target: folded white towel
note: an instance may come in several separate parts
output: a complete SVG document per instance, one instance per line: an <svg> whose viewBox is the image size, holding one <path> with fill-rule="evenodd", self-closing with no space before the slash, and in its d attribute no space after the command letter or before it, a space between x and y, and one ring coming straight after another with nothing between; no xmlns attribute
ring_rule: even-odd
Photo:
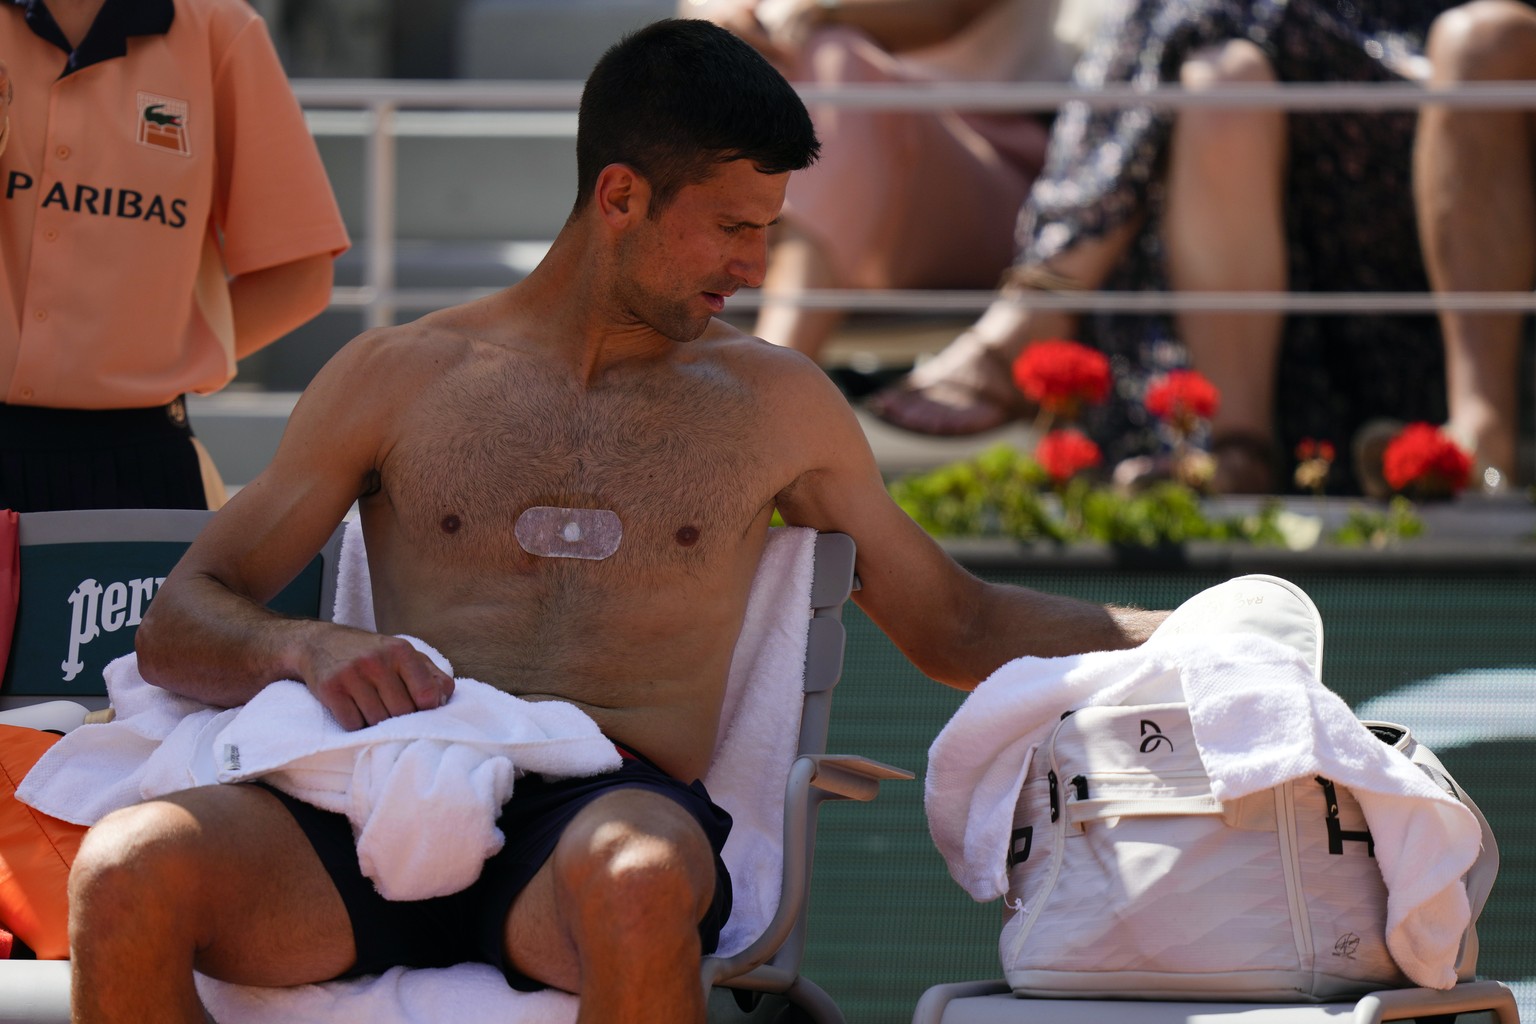
<svg viewBox="0 0 1536 1024"><path fill-rule="evenodd" d="M1470 914L1461 878L1478 856L1480 831L1471 813L1363 727L1344 703L1319 683L1305 659L1287 646L1257 635L1178 637L1137 649L1053 659L1024 658L1003 666L968 697L931 746L925 798L931 833L955 880L977 901L996 899L1006 891L1007 834L1029 762L1064 710L1075 707L1123 704L1125 696L1161 682L1182 687L1203 764L1219 797L1229 800L1309 774L1324 774L1353 790L1375 839L1378 862L1388 890L1388 946L1402 970L1418 984L1444 989L1455 983L1453 962Z"/></svg>
<svg viewBox="0 0 1536 1024"><path fill-rule="evenodd" d="M232 711L216 709L147 684L138 674L136 657L130 654L111 661L104 670L106 688L116 716L111 723L82 725L56 742L28 773L16 793L20 800L50 815L79 824L90 825L112 811L141 801L147 789L163 792L213 781L211 761L200 778L194 768L197 751L207 729L215 730L232 716Z"/></svg>
<svg viewBox="0 0 1536 1024"><path fill-rule="evenodd" d="M501 806L512 796L515 773L536 772L552 777L586 776L617 769L621 761L615 747L582 710L561 701L525 701L474 679L458 678L452 698L442 707L394 717L358 730L344 730L303 684L289 681L270 684L233 717L213 741L220 760L218 782L262 780L310 804L347 816L352 824L362 870L388 900L421 900L460 891L477 879L485 859L502 848L505 838L495 825ZM417 639L406 637L447 673L453 671L442 655ZM449 845L439 841L445 834L456 837Z"/></svg>

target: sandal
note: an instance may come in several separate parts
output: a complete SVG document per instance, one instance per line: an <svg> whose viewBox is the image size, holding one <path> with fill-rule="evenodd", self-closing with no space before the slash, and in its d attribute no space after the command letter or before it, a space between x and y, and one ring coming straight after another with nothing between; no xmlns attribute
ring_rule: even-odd
<svg viewBox="0 0 1536 1024"><path fill-rule="evenodd" d="M865 407L876 417L894 427L916 433L937 436L965 436L983 433L1034 415L1036 408L1013 384L1011 363L997 348L982 341L973 331L965 332L933 358L921 364L901 380L869 397Z"/></svg>
<svg viewBox="0 0 1536 1024"><path fill-rule="evenodd" d="M1038 414L1038 406L1026 398L1014 383L1012 361L996 346L987 343L974 327L960 335L935 357L913 369L904 379L868 398L866 408L885 423L915 433L938 436L967 436L983 433ZM1060 292L1082 290L1081 283L1039 264L1013 266L1004 273L1000 288L1000 298L1018 301L1028 292Z"/></svg>

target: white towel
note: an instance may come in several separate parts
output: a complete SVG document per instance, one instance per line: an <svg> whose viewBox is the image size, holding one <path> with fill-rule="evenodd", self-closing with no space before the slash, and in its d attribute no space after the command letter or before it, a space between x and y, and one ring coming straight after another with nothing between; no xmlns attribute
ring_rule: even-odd
<svg viewBox="0 0 1536 1024"><path fill-rule="evenodd" d="M1454 984L1454 961L1471 913L1460 880L1478 856L1481 832L1470 811L1431 783L1407 759L1375 738L1337 697L1320 684L1303 658L1289 647L1258 635L1226 636L1172 637L1156 646L1051 659L1024 658L1003 666L968 697L931 746L925 798L931 833L955 880L975 899L986 902L1005 894L1007 835L1028 764L1065 709L1122 703L1125 695L1161 680L1181 686L1202 760L1218 798L1233 799L1305 775L1322 773L1352 789L1375 839L1378 862L1388 890L1387 944L1398 965L1416 984L1445 989Z"/></svg>
<svg viewBox="0 0 1536 1024"><path fill-rule="evenodd" d="M355 518L346 522L339 554L336 587L332 617L334 621L372 632L377 630L374 616L371 580L361 521Z"/></svg>
<svg viewBox="0 0 1536 1024"><path fill-rule="evenodd" d="M505 838L495 824L501 807L513 793L515 773L536 772L552 777L586 776L618 769L620 756L592 719L573 705L557 701L528 702L481 682L460 677L450 700L443 707L390 718L359 730L344 730L303 684L290 681L272 683L242 708L214 738L213 749L219 759L218 782L262 780L312 805L347 816L357 839L360 866L382 895L391 900L425 900L463 890L479 876L484 860L501 849ZM417 639L405 637L447 673L453 672L443 655ZM455 843L441 844L444 835L455 836Z"/></svg>
<svg viewBox="0 0 1536 1024"><path fill-rule="evenodd" d="M795 528L772 530L750 593L743 626L735 648L722 711L722 725L712 760L703 780L712 797L732 814L732 829L722 854L733 881L733 913L721 932L720 951L727 954L742 950L761 933L777 908L782 880L783 795L798 744L810 607L815 531Z"/></svg>
<svg viewBox="0 0 1536 1024"><path fill-rule="evenodd" d="M723 854L737 892L733 912L721 936L720 955L737 953L761 933L775 910L782 872L781 841L784 783L797 746L815 532L805 528L772 529L749 598L746 623L736 646L714 758L704 781L714 799L732 814L735 824ZM198 976L199 990L210 1013L224 1024L425 1024L451 1018L457 1024L569 1023L577 1017L577 998L561 992L522 993L511 989L493 968L468 963L439 970L395 970L366 978L281 989L237 986ZM234 712L216 712L143 683L131 655L109 668L109 692L120 715L112 724L78 728L49 751L66 751L49 771L28 774L36 798L55 808L88 807L99 815L136 801L144 779L196 778L189 769L145 771L158 745L186 729L165 755L200 752L207 761ZM337 621L370 627L372 618L367 569L359 525L353 521L345 532L337 594ZM49 810L58 816L88 823L96 818ZM241 746L242 765L249 765L247 748Z"/></svg>
<svg viewBox="0 0 1536 1024"><path fill-rule="evenodd" d="M211 760L200 777L194 769L200 744L206 748L206 736L233 717L233 709L219 710L148 684L138 675L136 657L130 653L109 663L104 670L106 689L116 715L112 723L83 725L62 737L30 770L17 791L18 799L50 815L87 826L114 810L141 801L147 789L163 792L213 782Z"/></svg>

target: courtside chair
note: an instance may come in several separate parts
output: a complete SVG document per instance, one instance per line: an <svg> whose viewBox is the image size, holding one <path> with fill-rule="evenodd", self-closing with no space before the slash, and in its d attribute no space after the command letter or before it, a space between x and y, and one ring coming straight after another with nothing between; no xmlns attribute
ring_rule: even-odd
<svg viewBox="0 0 1536 1024"><path fill-rule="evenodd" d="M825 754L833 690L841 675L846 643L840 612L855 586L855 544L846 534L824 533L816 537L810 630L808 637L798 753L789 773L784 810L784 870L778 910L765 932L741 953L729 958L706 957L701 978L709 993L710 1023L745 1022L840 1024L845 1019L829 995L800 973L806 938L805 928L819 804L827 800L849 799L864 802L875 799L881 780L911 780L914 774L858 756Z"/></svg>
<svg viewBox="0 0 1536 1024"><path fill-rule="evenodd" d="M1519 1017L1513 992L1501 982L1486 980L1464 982L1447 991L1416 988L1388 990L1372 993L1351 1002L1312 1004L1284 1004L1045 999L1013 996L1004 980L949 983L929 988L919 1000L913 1019L914 1024L1172 1024L1367 1024L1408 1019L1450 1022L1460 1014L1487 1011L1501 1024L1518 1024Z"/></svg>
<svg viewBox="0 0 1536 1024"><path fill-rule="evenodd" d="M38 513L22 515L22 606L0 703L0 721L64 729L81 723L88 712L107 705L100 670L108 661L132 649L132 580L162 579L212 513L137 511ZM872 800L882 780L912 779L912 773L860 757L825 754L833 690L841 674L845 643L841 611L855 585L853 539L841 534L817 535L797 753L789 770L784 803L782 882L777 910L760 936L735 956L704 958L701 974L712 1024L841 1024L845 1019L832 997L800 973L806 939L805 923L819 804L830 799ZM0 1024L65 1024L69 1019L69 963L62 961L0 961ZM288 613L330 618L334 609L342 529L338 530L326 550L276 602ZM99 628L102 607L109 607L116 629L101 629L87 642L78 641L73 615L77 605L84 621L88 595L97 592L90 579L101 585L95 611ZM124 583L128 596L102 605L102 597L111 583ZM63 666L88 660L90 665L65 682ZM47 618L62 602L68 621L62 625ZM127 601L120 624L116 618L120 599ZM128 552L141 545L142 561Z"/></svg>

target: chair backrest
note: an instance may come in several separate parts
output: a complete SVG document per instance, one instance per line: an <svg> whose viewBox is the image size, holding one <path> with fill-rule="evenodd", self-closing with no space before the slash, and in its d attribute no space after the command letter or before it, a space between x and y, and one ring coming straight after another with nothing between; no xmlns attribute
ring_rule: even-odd
<svg viewBox="0 0 1536 1024"><path fill-rule="evenodd" d="M841 619L843 608L857 584L854 572L856 550L854 540L844 533L819 533L816 539L811 600L812 610L805 662L805 697L802 712L798 753L802 755L826 754L833 690L841 677L846 649L846 631ZM807 888L792 933L768 963L798 975L805 948L809 893ZM813 814L807 819L803 850L808 875L814 859L817 817Z"/></svg>
<svg viewBox="0 0 1536 1024"><path fill-rule="evenodd" d="M841 677L846 647L846 632L841 621L842 608L856 587L854 569L856 549L853 539L842 533L821 533L816 537L811 602L813 615L808 636L805 668L805 706L802 712L799 752L803 754L825 753L830 717L832 691Z"/></svg>
<svg viewBox="0 0 1536 1024"><path fill-rule="evenodd" d="M102 669L112 660L133 650L133 636L146 606L166 576L214 513L200 510L129 509L23 513L20 517L20 595L13 640L0 685L0 708L29 704L41 699L66 696L99 705L106 700ZM336 568L341 536L339 527L322 551L269 606L291 615L330 618L334 604Z"/></svg>

